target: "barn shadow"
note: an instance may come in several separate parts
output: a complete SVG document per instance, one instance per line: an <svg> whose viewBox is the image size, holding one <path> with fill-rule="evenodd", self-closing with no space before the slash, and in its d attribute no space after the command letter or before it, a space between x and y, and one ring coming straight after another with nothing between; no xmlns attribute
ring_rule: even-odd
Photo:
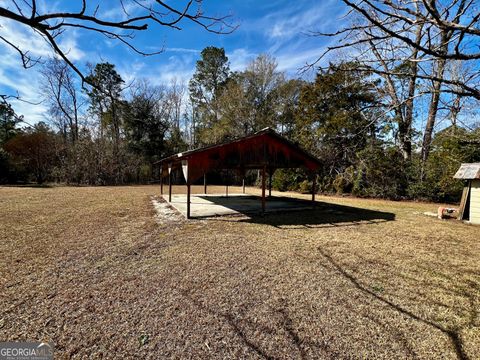
<svg viewBox="0 0 480 360"><path fill-rule="evenodd" d="M258 223L270 225L279 228L307 228L352 226L368 224L376 224L395 220L395 214L388 212L322 202L316 201L314 208L311 201L300 199L285 197L268 197L266 203L266 210L265 214L261 214L261 202L260 197L251 195L245 196L207 196L197 195L197 197L208 201L243 216L217 216L220 215L228 215L228 213L202 216L195 216L195 218L210 218L215 217L216 220Z"/></svg>

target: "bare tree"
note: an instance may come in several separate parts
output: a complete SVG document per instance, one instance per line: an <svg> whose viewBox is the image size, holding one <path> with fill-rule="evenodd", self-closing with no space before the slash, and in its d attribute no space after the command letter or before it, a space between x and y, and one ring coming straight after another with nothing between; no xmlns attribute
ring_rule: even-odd
<svg viewBox="0 0 480 360"><path fill-rule="evenodd" d="M474 98L462 96L458 94L452 94L449 96L443 96L440 100L440 108L445 115L445 119L453 126L462 126L466 128L471 128L474 126L477 119L476 109L478 109L478 100ZM458 61L449 61L445 70L450 78L461 81L473 71L471 70L465 62L457 60ZM461 112L464 116L459 116Z"/></svg>
<svg viewBox="0 0 480 360"><path fill-rule="evenodd" d="M276 59L272 56L268 54L260 54L247 65L247 69L242 73L245 95L249 104L250 114L248 118L248 124L244 125L249 127L245 129L245 134L257 131L268 126L274 126L277 115L275 109L277 90L281 85L285 83L285 74L278 70L278 65Z"/></svg>
<svg viewBox="0 0 480 360"><path fill-rule="evenodd" d="M182 82L175 78L173 78L169 86L169 98L171 103L172 109L172 124L176 131L180 132L180 124L182 116L182 108L184 104L184 98L186 94L186 85Z"/></svg>
<svg viewBox="0 0 480 360"><path fill-rule="evenodd" d="M193 99L189 97L186 102L184 117L187 142L189 149L194 149L198 145L197 140L197 134L198 114L197 110L196 105Z"/></svg>
<svg viewBox="0 0 480 360"><path fill-rule="evenodd" d="M207 31L214 33L229 33L235 30L236 26L230 23L230 15L222 16L207 16L202 10L202 0L194 0L182 1L182 5L175 7L168 2L159 0L116 0L113 4L109 3L109 8L115 7L122 10L122 20L113 19L107 12L102 12L101 3L93 5L87 0L82 0L78 10L54 10L42 12L36 0L9 0L0 7L0 18L9 19L29 27L49 44L54 52L61 58L81 77L82 81L86 81L86 77L70 58L67 51L61 48L59 41L61 35L73 30L81 30L90 33L96 33L121 43L137 53L146 56L160 53L162 49L156 52L148 53L136 47L133 41L137 33L147 30L151 24L179 30L183 20L191 21ZM40 59L31 56L30 49L21 48L19 44L15 43L15 39L0 35L0 40L14 49L19 53L23 66L27 68L35 65Z"/></svg>
<svg viewBox="0 0 480 360"><path fill-rule="evenodd" d="M431 143L441 95L442 85L442 79L444 79L445 72L448 58L444 56L436 56L431 70L432 78L431 98L423 140L422 151L422 161L426 162L430 151ZM440 28L438 33L439 39L433 47L433 48L438 49L440 55L444 55L448 53L449 44L455 32L444 28ZM460 6L456 17L460 16L460 12L463 11L464 6Z"/></svg>
<svg viewBox="0 0 480 360"><path fill-rule="evenodd" d="M53 58L46 62L41 71L43 80L42 85L43 92L49 108L49 113L53 118L55 124L63 134L65 139L69 138L72 144L78 140L79 132L79 127L80 111L83 104L81 97L81 92L75 81L73 71L64 61L57 58Z"/></svg>
<svg viewBox="0 0 480 360"><path fill-rule="evenodd" d="M412 129L414 110L414 102L416 91L418 68L418 50L415 48L410 49L406 48L402 48L392 39L386 39L383 43L377 44L368 32L363 31L362 34L368 41L368 49L364 53L373 54L374 59L377 63L377 68L372 64L367 66L368 70L372 70L381 76L385 82L384 90L390 99L388 106L395 115L394 117L398 125L398 131L397 136L404 159L410 159L412 152ZM404 63L402 59L395 58L395 53L401 49L404 52L410 53L411 62ZM415 36L416 42L420 42L422 37L422 25L419 25L415 30ZM403 76L392 74L400 68L402 68ZM367 64L369 60L363 59Z"/></svg>
<svg viewBox="0 0 480 360"><path fill-rule="evenodd" d="M365 44L370 42L379 43L394 39L404 47L417 50L416 58L411 57L411 52L407 53L398 52L396 57L401 56L405 61L416 62L446 61L451 60L476 61L480 59L480 53L474 44L479 41L480 31L480 13L474 0L454 0L447 2L439 2L432 0L413 0L409 1L395 0L364 0L360 1L342 0L350 9L349 15L357 17L363 20L358 24L350 25L331 33L314 32L313 35L336 37L340 40L336 45L330 46L314 63L318 63L325 55L331 51ZM447 87L442 90L465 96L470 96L480 99L480 85L478 72L473 72L467 77L461 80L444 78L440 76L442 66L439 62L438 71L424 74L417 74L417 78L439 82ZM420 26L422 34L420 41L414 34ZM357 36L359 32L368 34L368 38ZM390 75L397 71L389 71Z"/></svg>
<svg viewBox="0 0 480 360"><path fill-rule="evenodd" d="M372 71L384 78L386 85L386 91L391 100L391 107L398 121L398 136L405 159L411 154L411 128L413 120L414 100L420 94L416 94L417 81L424 81L430 84L427 92L431 95L428 109L428 115L424 131L422 146L422 159L424 163L428 157L442 93L449 93L463 97L467 96L480 99L480 85L478 71L473 71L461 78L449 77L446 69L450 61L459 60L466 62L476 62L480 57L480 52L472 44L478 41L480 34L479 24L480 14L474 1L462 0L455 0L448 2L437 2L433 0L414 0L410 1L394 0L381 1L377 0L342 0L350 8L349 17L354 20L348 26L331 33L312 33L318 36L338 37L338 41L335 45L328 47L312 65L316 64L329 53L340 49L355 48L356 57L365 71ZM405 96L400 97L394 84L397 80L409 78Z"/></svg>

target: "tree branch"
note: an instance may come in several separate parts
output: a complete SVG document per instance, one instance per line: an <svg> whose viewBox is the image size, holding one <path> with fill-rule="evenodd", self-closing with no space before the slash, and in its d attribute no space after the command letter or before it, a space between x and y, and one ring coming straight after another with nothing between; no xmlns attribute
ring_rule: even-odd
<svg viewBox="0 0 480 360"><path fill-rule="evenodd" d="M239 26L231 22L231 15L215 17L205 15L201 10L202 0L188 0L180 10L160 0L154 0L151 5L147 6L139 0L131 0L134 8L128 13L123 0L117 0L119 6L127 18L116 21L108 18L99 12L100 4L89 12L87 0L82 0L82 7L77 11L61 11L39 14L36 0L32 0L31 3L25 2L24 8L28 9L28 16L16 0L10 0L14 7L0 6L0 18L6 18L29 27L43 36L50 45L55 53L59 56L81 77L82 81L86 83L86 78L75 64L68 58L68 54L60 48L57 40L67 29L74 28L89 32L101 34L111 39L118 41L140 55L149 56L161 53L164 49L152 52L144 52L132 43L136 33L146 31L150 25L158 25L181 31L180 23L185 19L192 22L209 32L217 34L230 34ZM0 39L19 53L24 67L33 67L40 59L34 60L28 55L28 51L22 49L16 44L14 39L7 39L4 35Z"/></svg>

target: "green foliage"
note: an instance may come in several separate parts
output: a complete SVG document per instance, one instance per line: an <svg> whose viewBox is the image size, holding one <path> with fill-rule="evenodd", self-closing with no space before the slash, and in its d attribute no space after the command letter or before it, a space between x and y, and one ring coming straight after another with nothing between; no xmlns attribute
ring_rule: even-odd
<svg viewBox="0 0 480 360"><path fill-rule="evenodd" d="M0 146L1 146L11 139L17 135L19 131L17 125L22 121L22 117L17 116L11 105L7 102L3 100L0 103Z"/></svg>
<svg viewBox="0 0 480 360"><path fill-rule="evenodd" d="M124 82L120 75L116 72L115 65L108 63L98 63L92 70L90 75L86 77L86 81L93 86L86 92L90 99L90 108L91 112L97 115L100 121L101 130L105 129L109 130L111 136L114 142L114 146L117 147L120 141L121 117L121 108L123 104L121 100L122 86Z"/></svg>
<svg viewBox="0 0 480 360"><path fill-rule="evenodd" d="M133 96L132 100L125 106L124 119L125 130L129 147L135 153L143 156L146 160L151 161L159 160L165 153L165 140L166 134L169 128L169 119L162 115L159 99L162 95L160 89L156 88L150 88Z"/></svg>
<svg viewBox="0 0 480 360"><path fill-rule="evenodd" d="M203 104L212 99L207 96L213 97L217 96L220 89L226 82L229 76L229 65L228 58L225 54L225 49L209 46L202 50L201 55L201 59L196 62L196 70L189 84L190 90L190 95L195 102L199 104Z"/></svg>
<svg viewBox="0 0 480 360"><path fill-rule="evenodd" d="M247 107L249 110L249 116L243 121L247 124L245 134L256 132L266 127L276 127L278 113L276 112L280 94L278 90L281 85L285 82L284 74L277 70L277 63L274 58L266 54L261 54L250 63L245 71L239 74L239 80L241 81L244 92L244 96L247 102Z"/></svg>
<svg viewBox="0 0 480 360"><path fill-rule="evenodd" d="M272 187L277 190L281 191L298 190L300 183L306 179L306 174L300 169L277 169L274 173L272 180Z"/></svg>
<svg viewBox="0 0 480 360"><path fill-rule="evenodd" d="M333 188L334 188L336 193L339 194L350 193L352 190L354 182L354 170L353 166L351 166L347 168L342 172L336 175L332 183Z"/></svg>
<svg viewBox="0 0 480 360"><path fill-rule="evenodd" d="M23 119L23 117L17 115L10 104L3 97L0 101L0 183L4 183L14 181L16 180L16 174L12 166L10 154L4 149L4 145L21 133L17 126Z"/></svg>
<svg viewBox="0 0 480 360"><path fill-rule="evenodd" d="M149 335L147 334L143 334L139 336L139 339L138 337L140 347L145 345L149 343L150 339Z"/></svg>
<svg viewBox="0 0 480 360"><path fill-rule="evenodd" d="M358 153L358 160L355 168L352 192L354 195L361 196L376 197L394 199L400 199L405 197L408 184L408 180L405 170L406 165L402 155L398 149L393 147L384 148L378 144L372 144Z"/></svg>
<svg viewBox="0 0 480 360"><path fill-rule="evenodd" d="M384 290L384 286L379 284L376 284L372 286L372 290L377 293L383 293L385 289Z"/></svg>
<svg viewBox="0 0 480 360"><path fill-rule="evenodd" d="M432 143L432 149L429 157L422 170L422 163L419 158L415 158L412 163L413 171L414 175L424 173L424 179L421 180L417 177L413 177L408 190L409 197L445 202L459 202L464 184L460 181L453 179L453 176L462 163L475 162L480 162L480 128L472 132L456 126L452 126L437 133Z"/></svg>
<svg viewBox="0 0 480 360"><path fill-rule="evenodd" d="M165 141L165 155L167 155L182 152L188 150L188 145L186 141L183 133L176 127L172 127L168 133L168 136Z"/></svg>
<svg viewBox="0 0 480 360"><path fill-rule="evenodd" d="M310 193L312 190L312 182L306 179L304 180L298 184L298 191L301 193Z"/></svg>
<svg viewBox="0 0 480 360"><path fill-rule="evenodd" d="M217 143L248 135L267 127L277 128L280 124L283 130L291 130L293 126L293 115L300 91L300 81L285 82L284 74L278 71L276 61L270 56L262 54L252 61L244 71L230 74L224 69L219 77L215 76L221 68L218 64L226 66L228 60L218 48L206 48L202 54L202 59L197 62L197 70L190 82L190 95L195 104L199 117L198 131L201 144L208 144ZM214 65L208 65L211 61Z"/></svg>
<svg viewBox="0 0 480 360"><path fill-rule="evenodd" d="M221 95L218 99L218 104L220 119L215 126L210 129L214 138L226 140L244 136L250 133L251 129L249 120L251 111L247 96L241 77L241 73L234 73L227 83Z"/></svg>
<svg viewBox="0 0 480 360"><path fill-rule="evenodd" d="M8 153L2 148L4 147L0 147L0 184L2 183L6 183L10 180L11 180L9 176L10 170L10 157Z"/></svg>
<svg viewBox="0 0 480 360"><path fill-rule="evenodd" d="M87 93L91 100L91 105L93 108L102 107L102 111L106 111L111 105L111 101L120 98L122 90L122 85L124 82L120 75L116 72L115 65L108 63L98 63L92 70L91 74L86 77L87 82L92 85L91 89L87 91Z"/></svg>
<svg viewBox="0 0 480 360"><path fill-rule="evenodd" d="M196 70L189 84L190 97L196 114L197 122L197 126L196 130L198 140L201 145L210 144L223 140L218 138L210 132L218 123L220 119L218 108L217 100L226 84L230 74L228 58L225 54L225 49L211 46L202 50L201 55L201 59L196 62Z"/></svg>
<svg viewBox="0 0 480 360"><path fill-rule="evenodd" d="M295 117L298 107L302 90L307 83L298 79L293 79L280 83L279 85L275 90L277 99L274 112L276 113L275 124L274 126L282 135L291 140L295 139L295 130L296 132L295 123L296 119Z"/></svg>
<svg viewBox="0 0 480 360"><path fill-rule="evenodd" d="M232 74L224 90L218 100L221 118L217 127L212 129L213 132L219 132L226 140L254 133L266 127L275 128L288 137L293 137L294 115L303 82L298 80L292 80L286 81L283 73L277 71L277 65L274 59L266 55L260 55L250 63L245 71Z"/></svg>
<svg viewBox="0 0 480 360"><path fill-rule="evenodd" d="M152 177L152 168L151 166L147 164L144 164L139 167L139 172L138 174L139 178L139 182L144 183L148 182Z"/></svg>
<svg viewBox="0 0 480 360"><path fill-rule="evenodd" d="M336 67L331 66L328 70L319 73L314 83L307 84L301 91L298 108L296 115L296 132L295 137L303 147L315 154L325 163L323 174L341 173L355 162L357 152L365 148L368 139L375 136L376 131L375 122L370 118L368 109L378 102L375 96L374 83L363 73L353 71L355 64L344 64Z"/></svg>

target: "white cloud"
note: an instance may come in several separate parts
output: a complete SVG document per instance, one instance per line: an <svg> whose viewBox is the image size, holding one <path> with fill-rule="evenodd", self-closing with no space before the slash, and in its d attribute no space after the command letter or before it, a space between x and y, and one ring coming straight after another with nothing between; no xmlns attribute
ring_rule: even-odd
<svg viewBox="0 0 480 360"><path fill-rule="evenodd" d="M297 70L311 63L317 59L320 54L322 50L317 48L313 49L310 49L299 52L295 51L290 53L283 53L276 57L278 64L278 70L283 71L290 71Z"/></svg>
<svg viewBox="0 0 480 360"><path fill-rule="evenodd" d="M29 55L33 57L45 57L52 56L54 53L51 46L42 36L42 35L29 27L12 20L2 18L0 22L0 35L16 46L24 52L28 52ZM62 50L67 53L69 58L73 61L81 60L85 57L85 53L78 47L78 32L74 30L70 29L58 37L57 43ZM0 42L0 46L5 47L7 51L14 52L19 53L4 42Z"/></svg>
<svg viewBox="0 0 480 360"><path fill-rule="evenodd" d="M117 67L120 74L127 84L131 82L135 79L139 79L144 78L150 81L154 85L169 85L174 79L181 83L188 84L188 82L192 76L195 69L195 61L197 57L189 53L182 55L171 55L166 62L161 64L157 64L154 57L147 58L143 61L137 61L133 63L129 62L119 62Z"/></svg>
<svg viewBox="0 0 480 360"><path fill-rule="evenodd" d="M230 62L230 69L233 71L243 71L246 67L258 54L252 52L247 49L243 48L238 48L227 54Z"/></svg>
<svg viewBox="0 0 480 360"><path fill-rule="evenodd" d="M23 51L28 51L32 57L38 57L47 56L52 53L51 47L48 44L41 36L30 28L12 20L2 18L0 25L0 35ZM3 42L0 42L2 47L6 48L7 51L14 52L16 51L10 46Z"/></svg>
<svg viewBox="0 0 480 360"><path fill-rule="evenodd" d="M0 41L0 50L2 54L0 57L0 93L8 95L19 96L21 100L11 99L10 101L16 112L20 115L24 115L26 121L31 124L46 120L44 115L47 110L46 106L41 101L41 97L39 89L40 78L39 69L42 64L38 64L31 68L27 69L23 69L21 58L18 52L12 47L4 42ZM35 59L44 59L54 54L49 44L37 33L29 28L11 20L2 19L0 26L0 35L17 46L24 52L28 51L28 55ZM73 61L77 61L82 59L87 55L77 46L77 36L76 32L71 32L67 35L62 35L59 40L59 46L67 53L69 58Z"/></svg>
<svg viewBox="0 0 480 360"><path fill-rule="evenodd" d="M327 46L336 40L332 39L327 43L323 43L319 46L305 47L300 48L296 46L286 47L276 53L276 57L278 64L278 68L280 71L293 72L297 74L314 63L325 50ZM328 64L331 59L331 56L327 56L320 61L320 62L317 66Z"/></svg>
<svg viewBox="0 0 480 360"><path fill-rule="evenodd" d="M164 52L174 52L198 54L202 53L201 52L200 50L187 48L175 48L169 47L164 49Z"/></svg>
<svg viewBox="0 0 480 360"><path fill-rule="evenodd" d="M25 120L30 124L36 123L40 121L44 121L44 115L48 108L41 102L41 98L38 87L40 80L39 72L34 69L24 69L20 67L18 63L13 63L11 55L0 59L0 74L1 82L0 93L15 96L18 94L21 100L11 98L9 101L18 115L24 115ZM8 63L8 67L4 66Z"/></svg>
<svg viewBox="0 0 480 360"><path fill-rule="evenodd" d="M176 59L172 59L170 62L164 65L160 66L156 69L157 74L152 74L148 77L153 83L158 85L171 83L173 80L177 80L178 82L188 84L188 83L194 72L194 64L188 64L180 60Z"/></svg>
<svg viewBox="0 0 480 360"><path fill-rule="evenodd" d="M102 11L101 14L103 18L115 21L126 20L129 16L134 15L135 11L138 10L139 6L132 2L124 2L122 7L119 3L114 6L112 6L106 10Z"/></svg>
<svg viewBox="0 0 480 360"><path fill-rule="evenodd" d="M105 8L100 7L101 11L102 18L114 21L118 21L125 20L129 18L137 16L140 14L149 12L146 10L154 5L155 0L140 0L139 4L133 1L124 1L122 6L119 1L112 4L107 3L107 7L109 5L111 6L105 10ZM100 3L99 6L104 5Z"/></svg>
<svg viewBox="0 0 480 360"><path fill-rule="evenodd" d="M38 103L40 97L38 93L39 73L34 69L22 69L21 62L18 56L4 52L5 55L0 58L0 93L6 95L17 96L26 101L21 101L13 98L9 100L17 114L25 116L25 120L31 124L44 120L43 113L48 109L42 104L36 105L30 104L26 102Z"/></svg>
<svg viewBox="0 0 480 360"><path fill-rule="evenodd" d="M305 1L299 0L279 9L273 6L266 15L254 20L248 20L239 30L246 33L248 37L257 36L262 47L255 46L254 50L238 49L231 52L233 68L242 69L260 52L266 53L275 57L278 63L278 69L284 71L293 76L298 76L300 69L316 60L332 40L318 37L309 36L308 32L317 31L325 31L329 28L335 28L334 24L345 11L345 7L334 0L316 1Z"/></svg>
<svg viewBox="0 0 480 360"><path fill-rule="evenodd" d="M86 53L79 48L78 43L78 32L70 32L61 38L58 45L67 56L70 60L75 62L83 59L86 57Z"/></svg>
<svg viewBox="0 0 480 360"><path fill-rule="evenodd" d="M304 3L300 1L296 2L292 2L292 5L279 11L269 14L261 19L259 26L266 30L265 35L271 39L280 39L285 41L304 33L328 27L336 20L335 9L333 8L339 4L334 0L326 0L319 2L314 2L310 7L306 8Z"/></svg>
<svg viewBox="0 0 480 360"><path fill-rule="evenodd" d="M37 123L41 121L47 121L45 115L48 109L43 103L31 103L24 101L15 99L10 102L16 113L23 116L25 121L28 125L32 125Z"/></svg>
<svg viewBox="0 0 480 360"><path fill-rule="evenodd" d="M298 69L315 60L321 53L325 45L326 40L310 38L303 33L313 30L321 30L333 25L339 14L339 6L336 0L328 0L315 2L298 0L282 8L272 5L268 10L268 14L255 20L248 20L225 42L232 71L242 71L260 52L266 52L276 57L279 70L284 71L293 76L298 76ZM59 44L72 60L79 64L87 59L91 62L108 61L116 64L119 72L128 85L134 78L147 78L155 85L168 84L174 79L187 84L195 70L195 62L199 59L200 50L194 48L201 42L174 42L179 47L165 47L164 53L156 57L132 57L125 52L117 49L121 47L119 43L106 39L69 30L59 37ZM22 69L20 59L15 50L0 42L0 93L15 94L17 90L21 97L33 102L39 102L38 87L40 78L37 67L29 70ZM15 22L0 20L0 35L10 39L24 50L29 50L31 55L44 58L53 54L52 50L40 35ZM46 109L43 104L37 106L15 101L14 105L17 112L25 114L33 123L41 120ZM124 17L123 8L110 6L111 2L100 2L102 15L111 19ZM149 47L150 39L139 37L136 41L152 52L158 49ZM126 1L127 12L140 11L134 8L132 1ZM66 6L64 2L58 1L54 3L49 1L48 7ZM156 33L156 43L165 43L161 33ZM90 40L87 46L86 39Z"/></svg>

